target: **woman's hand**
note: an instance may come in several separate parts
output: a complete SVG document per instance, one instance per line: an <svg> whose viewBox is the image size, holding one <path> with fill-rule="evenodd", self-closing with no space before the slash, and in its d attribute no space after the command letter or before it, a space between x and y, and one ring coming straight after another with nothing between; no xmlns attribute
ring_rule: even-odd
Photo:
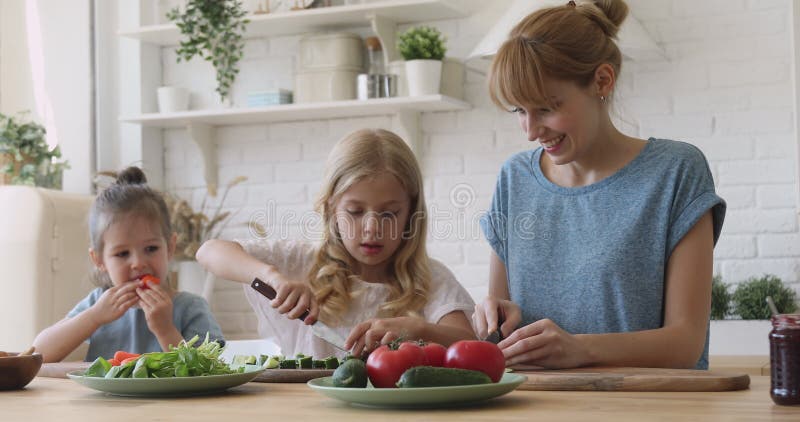
<svg viewBox="0 0 800 422"><path fill-rule="evenodd" d="M138 303L139 299L136 292L138 285L135 281L119 285L113 286L105 291L91 308L92 312L92 318L98 326L102 326L118 319L129 309Z"/></svg>
<svg viewBox="0 0 800 422"><path fill-rule="evenodd" d="M157 336L161 333L166 333L175 328L173 320L173 302L170 293L159 284L149 283L146 289L142 283L136 291L140 299L139 304L144 312L149 329Z"/></svg>
<svg viewBox="0 0 800 422"><path fill-rule="evenodd" d="M566 332L550 319L542 319L516 330L507 338L498 344L506 359L506 365L509 366L520 363L530 364L547 368L571 368L581 366L589 361L589 352L577 337Z"/></svg>
<svg viewBox="0 0 800 422"><path fill-rule="evenodd" d="M382 344L388 344L397 339L402 337L408 340L417 340L421 338L426 325L426 321L420 318L412 317L397 317L383 319L377 318L368 320L357 325L352 329L345 343L345 348L351 351L354 356L359 356L365 351L370 352Z"/></svg>
<svg viewBox="0 0 800 422"><path fill-rule="evenodd" d="M317 321L319 309L315 296L311 288L307 283L289 280L279 276L275 278L271 278L268 282L276 291L276 297L270 303L272 307L282 314L287 314L288 319L294 319L298 318L307 310L310 312L304 320L306 325L310 325Z"/></svg>
<svg viewBox="0 0 800 422"><path fill-rule="evenodd" d="M473 315L473 322L479 339L484 339L488 334L493 332L498 329L498 321L503 321L499 328L505 339L521 322L521 312L519 306L509 300L499 299L492 296L488 296L483 302L475 305L475 311Z"/></svg>

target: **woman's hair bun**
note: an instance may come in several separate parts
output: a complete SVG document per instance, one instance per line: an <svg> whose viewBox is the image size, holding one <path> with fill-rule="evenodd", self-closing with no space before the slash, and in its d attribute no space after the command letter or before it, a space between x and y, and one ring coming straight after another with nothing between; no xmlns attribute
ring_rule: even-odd
<svg viewBox="0 0 800 422"><path fill-rule="evenodd" d="M117 177L116 184L146 184L147 180L145 174L139 167L132 166L125 169L118 173Z"/></svg>
<svg viewBox="0 0 800 422"><path fill-rule="evenodd" d="M616 37L620 27L626 18L630 10L624 0L594 0L593 3L605 16L608 20L600 19L596 21L606 35L613 38Z"/></svg>

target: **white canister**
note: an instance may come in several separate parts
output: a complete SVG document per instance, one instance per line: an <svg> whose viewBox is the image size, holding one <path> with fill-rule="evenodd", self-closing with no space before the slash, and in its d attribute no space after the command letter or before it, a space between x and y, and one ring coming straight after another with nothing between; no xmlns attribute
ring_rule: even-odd
<svg viewBox="0 0 800 422"><path fill-rule="evenodd" d="M356 99L357 93L357 77L360 71L359 69L328 69L324 70L297 72L295 76L295 82L294 99L295 103L307 103L349 100Z"/></svg>
<svg viewBox="0 0 800 422"><path fill-rule="evenodd" d="M159 112L164 113L178 112L187 110L189 105L189 92L186 88L174 86L166 86L157 88L157 99Z"/></svg>
<svg viewBox="0 0 800 422"><path fill-rule="evenodd" d="M308 35L302 38L299 43L298 72L301 72L331 68L363 68L363 41L358 35L344 32L324 33Z"/></svg>

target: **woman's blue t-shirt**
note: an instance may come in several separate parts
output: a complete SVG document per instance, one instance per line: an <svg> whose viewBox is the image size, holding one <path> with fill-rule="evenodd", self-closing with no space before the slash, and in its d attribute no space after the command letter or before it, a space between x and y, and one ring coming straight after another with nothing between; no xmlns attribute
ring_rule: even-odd
<svg viewBox="0 0 800 422"><path fill-rule="evenodd" d="M608 333L646 330L663 327L665 270L672 251L683 237L708 210L712 210L715 245L722 227L726 208L725 201L717 195L707 161L699 149L687 143L651 138L636 158L618 172L592 185L570 189L556 185L544 176L540 167L541 148L516 154L505 163L499 175L491 208L481 221L482 230L493 249L505 264L511 300L520 306L524 325L548 317L569 333ZM707 368L708 337L704 352L697 364L697 368Z"/></svg>

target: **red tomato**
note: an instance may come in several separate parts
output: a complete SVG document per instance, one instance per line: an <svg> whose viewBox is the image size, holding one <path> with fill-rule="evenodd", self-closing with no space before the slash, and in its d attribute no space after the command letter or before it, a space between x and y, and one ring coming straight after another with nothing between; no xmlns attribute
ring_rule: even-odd
<svg viewBox="0 0 800 422"><path fill-rule="evenodd" d="M424 352L420 346L415 343L409 342L405 342L400 344L397 350L392 350L388 345L384 345L371 352L366 362L367 372L369 378L373 386L377 388L391 388L396 387L396 384L403 373L411 367L422 366L426 364L426 357Z"/></svg>
<svg viewBox="0 0 800 422"><path fill-rule="evenodd" d="M474 370L483 372L489 376L492 381L496 383L501 379L505 369L505 359L503 354L499 347L492 343L484 341L468 340L462 340L451 345L447 350L444 367Z"/></svg>
<svg viewBox="0 0 800 422"><path fill-rule="evenodd" d="M111 359L108 360L108 361L111 365L112 366L119 366L121 362L113 358Z"/></svg>
<svg viewBox="0 0 800 422"><path fill-rule="evenodd" d="M421 346L426 356L428 366L440 367L444 366L445 357L447 352L447 348L437 343L428 343Z"/></svg>
<svg viewBox="0 0 800 422"><path fill-rule="evenodd" d="M120 362L132 357L136 357L140 356L140 354L132 353L124 351L117 351L114 355L113 359L114 359Z"/></svg>
<svg viewBox="0 0 800 422"><path fill-rule="evenodd" d="M146 289L150 288L149 284L153 284L155 285L160 284L160 279L152 275L147 274L149 275L142 276L141 279L143 283L142 289Z"/></svg>

